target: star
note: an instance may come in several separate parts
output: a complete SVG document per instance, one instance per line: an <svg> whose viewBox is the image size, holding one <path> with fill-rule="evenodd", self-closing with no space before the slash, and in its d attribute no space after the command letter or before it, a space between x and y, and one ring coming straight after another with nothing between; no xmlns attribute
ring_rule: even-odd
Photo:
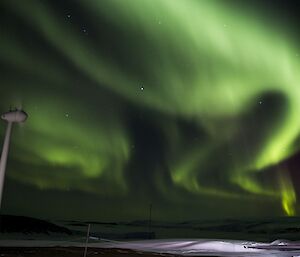
<svg viewBox="0 0 300 257"><path fill-rule="evenodd" d="M139 88L143 91L144 89L144 87Z"/></svg>
<svg viewBox="0 0 300 257"><path fill-rule="evenodd" d="M260 106L262 103L262 101L259 101Z"/></svg>
<svg viewBox="0 0 300 257"><path fill-rule="evenodd" d="M69 14L66 16L69 18L71 18L71 15Z"/></svg>
<svg viewBox="0 0 300 257"><path fill-rule="evenodd" d="M67 114L66 112L65 117L68 118L69 116L68 112Z"/></svg>
<svg viewBox="0 0 300 257"><path fill-rule="evenodd" d="M82 32L86 34L87 36L88 34L88 32L86 28L82 28Z"/></svg>

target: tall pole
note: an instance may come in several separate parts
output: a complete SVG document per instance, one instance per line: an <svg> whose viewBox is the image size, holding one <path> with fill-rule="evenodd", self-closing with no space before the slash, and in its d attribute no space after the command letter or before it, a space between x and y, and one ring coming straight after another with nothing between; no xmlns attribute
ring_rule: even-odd
<svg viewBox="0 0 300 257"><path fill-rule="evenodd" d="M148 233L149 231L149 237L151 237L151 229L152 215L152 202L149 207L149 224L148 224L149 226L148 231L149 229Z"/></svg>
<svg viewBox="0 0 300 257"><path fill-rule="evenodd" d="M6 167L7 159L9 148L10 139L12 127L12 122L8 122L6 130L4 142L2 152L0 163L0 209L1 207L3 190L5 175L5 171Z"/></svg>
<svg viewBox="0 0 300 257"><path fill-rule="evenodd" d="M87 250L89 238L90 230L90 224L88 224L87 234L85 246L84 257L88 256L87 255Z"/></svg>
<svg viewBox="0 0 300 257"><path fill-rule="evenodd" d="M7 126L2 152L0 163L0 210L1 208L1 204L2 200L3 190L5 176L5 172L9 147L11 133L12 127L12 123L16 123L25 122L28 116L27 113L21 110L16 109L16 110L11 111L4 113L1 115L1 119L7 122Z"/></svg>

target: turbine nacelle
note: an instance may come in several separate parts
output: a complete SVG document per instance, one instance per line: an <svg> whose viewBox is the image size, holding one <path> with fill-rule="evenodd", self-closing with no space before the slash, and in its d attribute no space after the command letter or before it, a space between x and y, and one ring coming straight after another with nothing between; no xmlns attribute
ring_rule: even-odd
<svg viewBox="0 0 300 257"><path fill-rule="evenodd" d="M28 116L27 113L21 110L14 110L2 114L1 117L4 120L8 122L17 122L15 123L25 122Z"/></svg>

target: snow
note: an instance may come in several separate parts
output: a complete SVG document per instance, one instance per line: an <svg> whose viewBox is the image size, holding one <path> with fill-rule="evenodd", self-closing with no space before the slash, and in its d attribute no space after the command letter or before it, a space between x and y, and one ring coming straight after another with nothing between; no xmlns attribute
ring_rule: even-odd
<svg viewBox="0 0 300 257"><path fill-rule="evenodd" d="M262 243L250 241L228 240L195 239L171 239L151 240L129 241L113 241L101 239L95 242L95 238L93 242L88 244L88 247L103 248L119 248L158 253L169 253L190 256L208 256L216 253L219 256L260 257L293 257L300 256L300 244L296 242L292 242L281 240L277 240L271 243ZM85 243L66 241L31 240L0 240L0 247L76 247L84 247Z"/></svg>

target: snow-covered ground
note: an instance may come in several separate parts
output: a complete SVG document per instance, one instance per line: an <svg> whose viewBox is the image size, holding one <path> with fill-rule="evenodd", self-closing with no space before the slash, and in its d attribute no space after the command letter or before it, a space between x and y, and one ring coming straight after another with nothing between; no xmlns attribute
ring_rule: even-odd
<svg viewBox="0 0 300 257"><path fill-rule="evenodd" d="M300 257L300 241L296 242L300 237L300 218L283 218L271 220L247 220L243 221L239 220L210 221L170 222L165 222L153 221L152 226L150 230L148 221L118 222L95 222L67 221L53 222L30 219L29 226L24 217L15 217L8 216L10 223L3 223L7 226L2 228L4 232L0 233L0 247L84 247L88 224L91 224L90 234L89 247L102 248L119 248L158 253L168 253L189 256L266 257ZM153 240L141 240L150 234L145 231L153 231L157 239ZM295 241L282 240L278 240L272 241L277 238L285 238ZM129 239L137 238L140 241L130 241ZM194 238L192 239L176 239L178 238ZM198 238L208 238L206 239L196 239Z"/></svg>
<svg viewBox="0 0 300 257"><path fill-rule="evenodd" d="M113 241L100 239L96 241L94 237L93 242L88 244L89 247L102 248L119 248L158 253L169 253L190 256L216 256L261 257L300 257L300 242L292 242L277 240L271 243L262 243L250 241L226 240L198 239L173 239L151 240L129 241ZM13 247L70 247L74 246L79 247L85 247L84 243L65 241L30 240L0 240L0 247L8 246Z"/></svg>

